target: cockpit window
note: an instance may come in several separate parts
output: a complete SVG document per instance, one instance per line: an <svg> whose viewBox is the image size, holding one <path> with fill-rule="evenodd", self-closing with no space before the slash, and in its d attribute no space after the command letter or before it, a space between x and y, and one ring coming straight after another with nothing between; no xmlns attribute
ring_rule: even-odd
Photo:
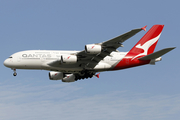
<svg viewBox="0 0 180 120"><path fill-rule="evenodd" d="M12 56L8 57L11 58L12 58Z"/></svg>

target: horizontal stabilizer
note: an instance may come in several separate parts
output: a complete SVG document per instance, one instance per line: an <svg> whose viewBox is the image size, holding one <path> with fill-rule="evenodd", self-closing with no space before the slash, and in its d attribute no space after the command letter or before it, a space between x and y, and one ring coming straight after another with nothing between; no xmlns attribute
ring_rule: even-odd
<svg viewBox="0 0 180 120"><path fill-rule="evenodd" d="M177 47L173 47L169 48L166 48L153 53L137 59L141 60L149 60L158 58L163 55L172 50L176 48Z"/></svg>

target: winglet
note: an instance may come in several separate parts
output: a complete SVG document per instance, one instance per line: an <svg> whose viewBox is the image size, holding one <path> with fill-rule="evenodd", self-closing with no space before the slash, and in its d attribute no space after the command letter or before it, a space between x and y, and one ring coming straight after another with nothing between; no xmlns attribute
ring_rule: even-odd
<svg viewBox="0 0 180 120"><path fill-rule="evenodd" d="M95 75L98 79L99 77L100 73L99 73Z"/></svg>
<svg viewBox="0 0 180 120"><path fill-rule="evenodd" d="M141 29L145 31L146 31L146 29L147 25L141 28Z"/></svg>

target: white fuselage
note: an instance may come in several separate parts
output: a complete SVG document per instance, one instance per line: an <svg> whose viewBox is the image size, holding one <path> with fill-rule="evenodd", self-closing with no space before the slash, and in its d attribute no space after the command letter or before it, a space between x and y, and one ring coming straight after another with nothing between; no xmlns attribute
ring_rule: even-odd
<svg viewBox="0 0 180 120"><path fill-rule="evenodd" d="M46 50L26 50L28 51L24 51L18 52L12 55L7 59L4 61L4 65L10 68L15 69L38 69L54 71L69 72L78 72L82 70L83 68L79 66L75 63L76 64L63 64L60 62L59 63L57 66L53 66L49 65L51 63L55 61L60 61L60 60L62 55L66 55L75 54L80 51L64 51ZM113 52L108 56L107 56L97 64L94 68L95 71L104 71L113 69L115 65L121 61L127 53L128 52Z"/></svg>
<svg viewBox="0 0 180 120"><path fill-rule="evenodd" d="M60 79L64 82L73 82L78 80L87 78L91 78L95 76L99 78L99 74L95 73L100 72L114 70L120 70L143 65L148 64L154 64L156 62L161 60L161 56L174 49L175 47L171 48L167 48L156 52L154 52L155 47L158 41L162 31L164 25L154 25L136 44L129 52L121 52L117 51L117 48L122 47L122 43L142 30L146 30L146 26L142 28L132 30L126 33L114 38L107 41L101 42L103 43L89 44L85 45L85 49L81 51L75 51L41 50L30 50L18 52L12 55L3 62L5 66L13 69L14 73L12 75L17 76L16 69L34 69L49 70L49 79L52 80L60 80Z"/></svg>

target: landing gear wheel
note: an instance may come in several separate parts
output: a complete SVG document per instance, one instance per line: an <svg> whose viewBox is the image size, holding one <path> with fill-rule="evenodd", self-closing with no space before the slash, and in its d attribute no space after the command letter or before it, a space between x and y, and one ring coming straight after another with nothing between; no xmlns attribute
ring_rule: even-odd
<svg viewBox="0 0 180 120"><path fill-rule="evenodd" d="M16 71L14 74L13 72L13 76L17 76L17 75Z"/></svg>
<svg viewBox="0 0 180 120"><path fill-rule="evenodd" d="M13 72L13 76L17 76L16 69L13 69L14 73Z"/></svg>

